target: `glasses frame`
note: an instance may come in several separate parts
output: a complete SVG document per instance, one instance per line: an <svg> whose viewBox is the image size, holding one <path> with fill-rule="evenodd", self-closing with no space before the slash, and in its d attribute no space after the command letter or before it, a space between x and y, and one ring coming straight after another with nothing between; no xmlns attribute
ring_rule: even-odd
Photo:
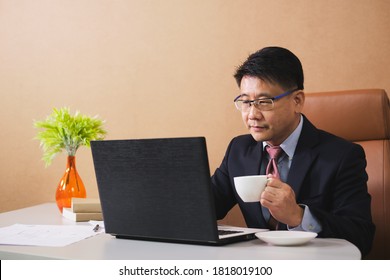
<svg viewBox="0 0 390 280"><path fill-rule="evenodd" d="M258 98L259 99L249 100L245 100L245 104L246 103L249 104L249 110L252 105L257 109L261 111L268 111L273 109L274 105L274 101L276 101L295 92L296 91L300 89L298 88L296 88L296 89L288 91L274 97ZM259 105L255 103L259 101L263 101L266 100L271 100L272 102L272 108L268 110L261 110L255 105ZM244 101L244 100L239 100L240 97L242 97L242 94L241 94L235 98L234 101L235 105L238 110L242 112L241 108L237 105L237 101ZM244 112L246 112L245 110Z"/></svg>

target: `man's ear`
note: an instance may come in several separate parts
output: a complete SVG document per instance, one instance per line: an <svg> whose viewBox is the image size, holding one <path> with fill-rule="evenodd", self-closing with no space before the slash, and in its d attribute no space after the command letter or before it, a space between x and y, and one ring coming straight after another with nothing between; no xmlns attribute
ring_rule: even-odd
<svg viewBox="0 0 390 280"><path fill-rule="evenodd" d="M293 101L296 104L295 109L297 113L301 113L302 111L305 100L305 95L303 90L300 90L294 94Z"/></svg>

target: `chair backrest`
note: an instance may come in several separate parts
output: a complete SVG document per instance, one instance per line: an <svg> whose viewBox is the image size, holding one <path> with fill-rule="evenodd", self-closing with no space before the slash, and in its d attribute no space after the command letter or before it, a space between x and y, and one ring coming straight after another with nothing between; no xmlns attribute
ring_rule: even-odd
<svg viewBox="0 0 390 280"><path fill-rule="evenodd" d="M373 220L376 226L376 232L372 250L366 259L390 259L390 118L389 99L385 91L380 89L370 89L368 90L356 90L314 93L306 94L304 113L308 118L317 128L322 129L346 139L360 144L365 150L367 162L368 184L368 190L372 197L372 212Z"/></svg>

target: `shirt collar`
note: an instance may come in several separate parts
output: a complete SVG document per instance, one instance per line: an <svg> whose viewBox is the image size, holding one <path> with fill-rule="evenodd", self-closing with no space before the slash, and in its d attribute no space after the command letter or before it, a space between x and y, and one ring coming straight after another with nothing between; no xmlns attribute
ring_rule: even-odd
<svg viewBox="0 0 390 280"><path fill-rule="evenodd" d="M290 159L292 159L293 155L294 155L297 144L302 130L303 124L303 118L301 114L299 125L297 127L290 135L280 146ZM268 146L267 142L263 141L263 151L267 145Z"/></svg>

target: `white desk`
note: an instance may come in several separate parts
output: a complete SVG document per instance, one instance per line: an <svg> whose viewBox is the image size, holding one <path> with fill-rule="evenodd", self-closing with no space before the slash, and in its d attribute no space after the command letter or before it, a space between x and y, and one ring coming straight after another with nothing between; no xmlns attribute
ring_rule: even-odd
<svg viewBox="0 0 390 280"><path fill-rule="evenodd" d="M257 239L219 247L211 246L181 244L157 242L117 239L107 234L100 234L94 237L63 247L6 246L0 244L0 259L73 259L80 260L84 259L91 260L101 259L128 260L132 259L143 260L157 259L162 260L187 260L228 259L237 260L264 259L268 260L277 259L285 260L290 259L360 259L361 255L357 247L347 241L339 239L323 239L317 238L302 246L281 247L269 245ZM62 217L54 203L49 203L0 214L0 227L8 226L17 223L24 224L67 225L76 223Z"/></svg>

